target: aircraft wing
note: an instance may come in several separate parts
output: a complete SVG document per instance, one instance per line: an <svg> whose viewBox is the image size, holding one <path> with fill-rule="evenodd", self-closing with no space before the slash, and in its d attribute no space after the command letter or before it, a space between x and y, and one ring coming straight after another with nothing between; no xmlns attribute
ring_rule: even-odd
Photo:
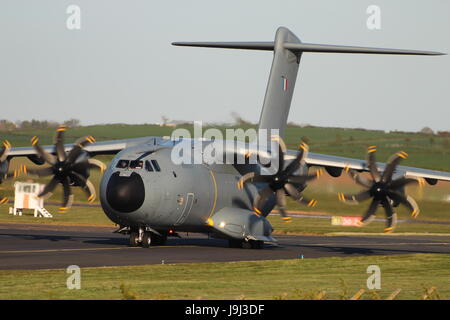
<svg viewBox="0 0 450 320"><path fill-rule="evenodd" d="M308 154L305 160L308 165L324 167L330 174L336 172L338 176L341 170L345 168L353 169L359 171L369 171L365 160L361 160L336 156L326 155L315 153L308 153ZM398 174L413 178L423 178L430 184L434 184L438 181L450 181L450 172L446 172L405 166L398 166L396 172ZM296 151L288 151L288 155L286 156L286 160L294 159L297 153ZM386 165L385 163L377 163L379 169L383 171Z"/></svg>
<svg viewBox="0 0 450 320"><path fill-rule="evenodd" d="M339 176L343 168L348 168L360 171L369 171L365 160L349 158L337 156L327 155L309 152L305 160L309 166L319 166L324 168L332 175ZM168 140L164 137L156 137L151 136L144 137L116 140L101 141L88 145L84 148L91 156L113 154L115 154L126 148L142 144L147 144L151 147L161 143L161 140ZM450 181L450 172L445 172L405 166L397 166L397 174L413 178L424 178L429 184L434 184L438 181ZM27 157L31 159L37 156L36 152L33 147L18 147L11 148L8 155L8 159L15 157ZM298 151L288 150L286 157L287 161L294 159ZM44 150L55 155L55 147L52 145L43 146ZM64 147L66 151L72 150L73 144L65 144ZM377 163L379 169L383 171L386 165L385 163Z"/></svg>
<svg viewBox="0 0 450 320"><path fill-rule="evenodd" d="M141 137L135 138L117 140L99 141L84 147L84 150L88 152L92 156L100 155L115 154L126 148L131 147L142 144L148 144L152 146L158 141L163 138L159 137ZM30 147L14 147L10 149L8 155L8 159L15 157L28 157L30 158L37 157L37 154L34 148L30 146ZM55 154L55 147L52 145L41 146L44 150L52 154ZM64 148L66 152L70 151L74 145L72 144L64 144Z"/></svg>

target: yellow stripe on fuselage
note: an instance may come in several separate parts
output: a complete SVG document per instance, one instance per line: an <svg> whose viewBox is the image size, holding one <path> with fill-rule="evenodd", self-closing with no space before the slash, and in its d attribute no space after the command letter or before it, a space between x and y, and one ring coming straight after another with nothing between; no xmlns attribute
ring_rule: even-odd
<svg viewBox="0 0 450 320"><path fill-rule="evenodd" d="M217 184L214 174L212 170L209 171L209 172L211 176L213 182L214 190L214 198L213 205L211 211L209 215L209 219L213 215L216 207L218 195L218 191Z"/></svg>

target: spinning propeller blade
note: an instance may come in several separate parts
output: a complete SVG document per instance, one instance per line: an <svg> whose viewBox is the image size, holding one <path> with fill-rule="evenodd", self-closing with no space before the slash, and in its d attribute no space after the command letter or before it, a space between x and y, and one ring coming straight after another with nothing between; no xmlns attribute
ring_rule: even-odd
<svg viewBox="0 0 450 320"><path fill-rule="evenodd" d="M40 177L49 176L53 176L49 183L45 186L43 191L38 195L39 197L50 196L56 188L59 183L63 188L63 198L60 212L66 212L71 206L74 198L71 187L74 184L81 187L88 198L89 202L95 201L96 195L95 188L87 177L88 173L90 169L99 169L103 172L106 167L101 161L94 159L90 159L83 155L83 150L86 145L96 142L92 136L83 137L77 140L70 151L67 154L64 147L64 137L65 127L62 126L57 129L54 140L55 144L56 157L45 151L39 144L39 138L33 137L31 141L34 148L39 157L43 158L51 167L34 169L23 166L23 172L36 175Z"/></svg>
<svg viewBox="0 0 450 320"><path fill-rule="evenodd" d="M369 146L368 151L367 163L370 173L371 179L361 176L356 170L346 168L346 170L355 182L367 189L355 195L348 195L341 193L337 194L340 201L348 203L358 203L371 198L373 199L368 209L365 213L360 223L362 225L366 225L372 221L379 206L382 206L385 212L387 222L385 232L391 232L395 229L397 222L397 215L393 208L393 204L401 204L407 208L410 212L412 217L416 218L420 211L418 206L413 198L404 194L404 187L410 184L416 183L423 184L420 180L402 177L393 180L393 175L400 161L408 156L407 152L401 151L391 156L383 172L379 171L375 160L376 146Z"/></svg>
<svg viewBox="0 0 450 320"><path fill-rule="evenodd" d="M267 203L275 194L276 204L284 222L290 222L291 220L287 213L285 208L286 204L286 195L292 198L302 204L310 206L315 206L317 201L304 198L301 192L306 186L306 182L313 180L320 176L321 170L313 174L299 175L293 175L301 167L308 152L308 147L306 143L300 142L298 154L295 159L284 169L284 159L287 149L281 137L273 135L272 140L278 142L278 167L276 173L271 175L263 175L253 172L248 173L241 177L237 184L239 189L243 189L246 183L266 183L267 185L257 195L254 200L254 213L259 216L261 215L265 216L271 211L266 209Z"/></svg>

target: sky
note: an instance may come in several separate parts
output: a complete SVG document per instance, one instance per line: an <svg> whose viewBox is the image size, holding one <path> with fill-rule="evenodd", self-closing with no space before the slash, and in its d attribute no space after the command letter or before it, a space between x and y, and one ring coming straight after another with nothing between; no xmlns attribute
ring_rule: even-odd
<svg viewBox="0 0 450 320"><path fill-rule="evenodd" d="M249 121L258 122L272 59L272 52L176 47L170 45L175 41L272 41L278 26L286 26L304 42L332 44L430 50L450 53L450 0L413 1L409 0L318 0L314 1L286 0L275 1L255 0L240 1L190 0L157 1L77 0L42 0L38 1L2 0L0 4L0 118L14 121L35 119L61 121L76 117L85 125L103 123L160 123L162 115L174 120L227 122L232 120L231 113L236 112ZM302 59L288 121L319 126L415 131L427 126L435 130L450 130L450 56L427 57L304 53ZM370 4L380 7L381 30L369 30L365 24L370 15L365 12ZM80 7L81 29L67 29L69 15L66 11L71 4Z"/></svg>

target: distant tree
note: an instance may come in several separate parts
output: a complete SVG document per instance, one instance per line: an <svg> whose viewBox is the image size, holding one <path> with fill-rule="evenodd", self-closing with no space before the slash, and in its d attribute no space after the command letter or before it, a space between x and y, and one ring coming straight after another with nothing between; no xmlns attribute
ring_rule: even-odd
<svg viewBox="0 0 450 320"><path fill-rule="evenodd" d="M16 129L16 125L13 122L3 119L1 120L0 121L0 131L10 131Z"/></svg>
<svg viewBox="0 0 450 320"><path fill-rule="evenodd" d="M163 115L161 117L163 127L164 126L168 123L169 119L167 116Z"/></svg>
<svg viewBox="0 0 450 320"><path fill-rule="evenodd" d="M302 128L303 126L303 125L293 122L288 122L287 125L289 127L298 128Z"/></svg>
<svg viewBox="0 0 450 320"><path fill-rule="evenodd" d="M59 126L61 124L55 121L47 121L46 123L46 127L44 128L55 128Z"/></svg>
<svg viewBox="0 0 450 320"><path fill-rule="evenodd" d="M434 135L434 131L430 128L429 127L425 127L419 132L426 135Z"/></svg>
<svg viewBox="0 0 450 320"><path fill-rule="evenodd" d="M54 128L60 125L59 124L58 122L45 120L39 121L41 120L32 119L31 121L25 120L26 121L17 122L17 127L25 129L39 129Z"/></svg>
<svg viewBox="0 0 450 320"><path fill-rule="evenodd" d="M31 122L27 120L19 122L19 127L24 129L31 128Z"/></svg>
<svg viewBox="0 0 450 320"><path fill-rule="evenodd" d="M64 126L69 127L67 128L72 128L79 127L81 123L82 122L78 119L76 119L72 118L63 122Z"/></svg>
<svg viewBox="0 0 450 320"><path fill-rule="evenodd" d="M254 124L242 118L238 113L233 111L231 114L232 118L234 119L234 123L239 126L249 126Z"/></svg>

